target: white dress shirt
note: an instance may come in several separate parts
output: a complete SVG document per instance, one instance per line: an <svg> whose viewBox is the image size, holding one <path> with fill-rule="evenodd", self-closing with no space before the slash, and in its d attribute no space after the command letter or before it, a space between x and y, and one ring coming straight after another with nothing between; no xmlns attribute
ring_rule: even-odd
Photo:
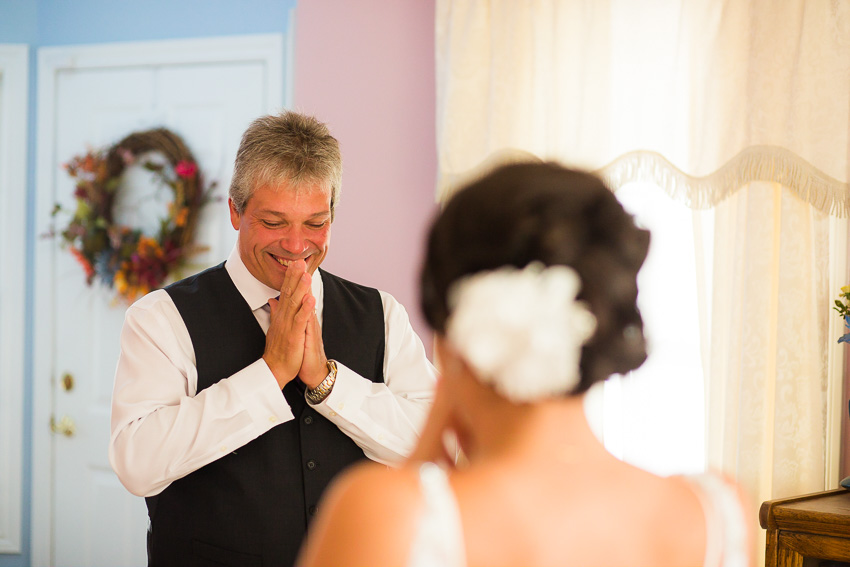
<svg viewBox="0 0 850 567"><path fill-rule="evenodd" d="M109 460L122 483L131 493L141 496L154 496L180 478L241 447L280 423L293 419L293 414L268 366L262 358L243 369L197 393L197 369L191 339L185 325L168 293L159 289L138 300L126 312L113 392ZM374 383L339 363L336 381L328 398L313 407L352 439L370 459L384 464L395 465L412 451L432 401L437 372L427 359L422 342L412 329L406 310L390 295L380 291L384 312L385 332L384 383ZM251 275L235 248L224 265L230 277L248 303L264 332L269 328L269 313L262 307L280 292L264 285ZM322 324L323 286L318 269L311 280L318 318Z"/></svg>

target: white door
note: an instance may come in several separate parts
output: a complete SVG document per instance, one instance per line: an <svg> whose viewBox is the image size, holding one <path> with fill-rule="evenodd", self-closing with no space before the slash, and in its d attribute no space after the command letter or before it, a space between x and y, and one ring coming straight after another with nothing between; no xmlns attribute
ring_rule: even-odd
<svg viewBox="0 0 850 567"><path fill-rule="evenodd" d="M222 198L203 209L196 240L210 249L193 259L198 270L224 260L236 239L227 212L226 195L234 157L242 132L251 120L282 105L282 37L264 35L266 54L257 57L257 38L144 43L45 49L39 52L40 90L38 148L38 225L48 227L54 202L73 210L73 182L60 165L90 148L108 147L129 134L162 125L181 136L195 156L206 180L219 182L215 193ZM45 468L50 472L34 478L34 493L45 492L53 496L33 503L33 564L105 566L144 565L147 518L143 499L128 494L108 465L107 448L110 431L110 400L120 332L126 305L114 300L114 292L100 285L86 286L82 268L57 239L39 239L37 261L34 454L35 471ZM160 215L155 202L124 218L124 222L154 233L153 222ZM143 173L121 191L136 196L154 195L155 187ZM55 228L62 230L69 218L58 215ZM51 432L50 421L60 426Z"/></svg>

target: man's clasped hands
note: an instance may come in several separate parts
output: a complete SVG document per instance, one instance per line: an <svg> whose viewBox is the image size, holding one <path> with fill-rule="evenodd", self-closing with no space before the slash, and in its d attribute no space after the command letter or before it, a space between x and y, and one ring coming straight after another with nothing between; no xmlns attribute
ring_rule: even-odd
<svg viewBox="0 0 850 567"><path fill-rule="evenodd" d="M279 298L269 299L270 315L270 324L267 334L263 358L273 373L281 389L288 383L298 376L309 389L316 388L328 374L328 366L321 335L321 330L316 311L316 299L312 293L312 277L307 271L306 261L302 259L291 261L286 270Z"/></svg>

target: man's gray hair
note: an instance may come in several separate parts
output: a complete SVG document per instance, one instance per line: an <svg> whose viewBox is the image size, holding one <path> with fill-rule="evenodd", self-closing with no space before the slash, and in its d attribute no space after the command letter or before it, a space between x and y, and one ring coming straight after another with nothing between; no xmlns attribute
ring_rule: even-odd
<svg viewBox="0 0 850 567"><path fill-rule="evenodd" d="M285 111L277 115L263 116L253 121L243 135L237 154L229 194L238 213L242 214L255 189L264 185L287 182L296 187L304 183L317 183L329 190L331 195L330 205L331 221L334 217L335 208L339 201L341 190L342 164L338 141L331 134L326 125L313 117L290 111Z"/></svg>

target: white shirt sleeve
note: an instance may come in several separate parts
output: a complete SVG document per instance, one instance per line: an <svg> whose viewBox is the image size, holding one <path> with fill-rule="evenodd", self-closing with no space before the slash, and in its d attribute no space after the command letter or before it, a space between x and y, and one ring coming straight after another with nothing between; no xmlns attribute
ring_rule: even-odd
<svg viewBox="0 0 850 567"><path fill-rule="evenodd" d="M415 446L433 399L436 382L436 370L427 359L422 342L413 330L405 308L389 294L380 291L384 311L385 333L384 383L374 383L339 363L338 374L332 391L322 403L313 406L318 412L330 420L361 447L368 458L387 465L395 465L408 456Z"/></svg>
<svg viewBox="0 0 850 567"><path fill-rule="evenodd" d="M113 393L109 460L120 480L131 493L141 496L151 496L159 493L171 483L249 442L279 423L294 418L269 368L262 359L196 394L197 380L194 352L187 329L166 291L158 290L141 299L128 309L120 339L120 351Z"/></svg>

